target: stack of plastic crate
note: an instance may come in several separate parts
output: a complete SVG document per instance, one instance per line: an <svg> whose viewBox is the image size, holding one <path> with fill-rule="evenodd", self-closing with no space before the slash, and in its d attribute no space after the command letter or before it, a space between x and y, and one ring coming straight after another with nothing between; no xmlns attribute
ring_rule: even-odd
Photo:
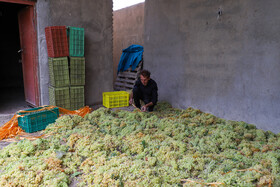
<svg viewBox="0 0 280 187"><path fill-rule="evenodd" d="M84 47L84 28L72 27L68 27L67 31L68 35L69 48L70 64L70 99L71 109L74 110L78 109L84 106L85 105L84 101L84 97L85 75L85 68Z"/></svg>
<svg viewBox="0 0 280 187"><path fill-rule="evenodd" d="M52 105L68 109L71 109L70 100L70 92L69 85L70 87L69 68L68 61L69 51L67 37L67 30L66 26L52 26L50 27L46 27L45 30L46 40L47 44L49 71L50 84L49 87L49 101L50 105Z"/></svg>
<svg viewBox="0 0 280 187"><path fill-rule="evenodd" d="M84 44L84 28L73 27L59 26L46 27L45 29L49 60L49 74L50 78L49 95L50 106L51 105L62 107L68 109L75 110L80 108L85 105L84 100L85 72Z"/></svg>

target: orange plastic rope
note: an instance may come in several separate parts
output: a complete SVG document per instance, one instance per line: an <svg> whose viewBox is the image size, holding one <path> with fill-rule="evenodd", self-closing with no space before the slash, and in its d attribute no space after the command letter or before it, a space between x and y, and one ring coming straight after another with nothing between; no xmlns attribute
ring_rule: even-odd
<svg viewBox="0 0 280 187"><path fill-rule="evenodd" d="M21 132L23 132L23 130L18 126L18 122L17 118L21 116L17 114L15 114L10 121L6 122L1 128L0 126L0 140L8 138L11 138L17 135Z"/></svg>
<svg viewBox="0 0 280 187"><path fill-rule="evenodd" d="M64 108L59 107L59 113L63 115L65 114L72 115L78 115L83 117L87 114L91 112L93 110L88 106L86 106L78 110L73 110L75 111L68 110Z"/></svg>
<svg viewBox="0 0 280 187"><path fill-rule="evenodd" d="M25 116L23 115L18 115L17 113L28 113L37 112L45 110L50 110L56 107L57 106L46 106L36 110L27 111L21 110L19 111L12 117L10 121L6 122L1 128L0 126L0 140L2 140L8 138L12 138L24 132L18 125L18 117ZM91 112L93 110L88 106L86 106L82 108L81 109L72 111L59 107L59 113L62 115L79 115L83 117L87 114ZM39 137L41 137L40 135Z"/></svg>
<svg viewBox="0 0 280 187"><path fill-rule="evenodd" d="M21 110L16 113L29 113L38 112L42 111L49 110L56 108L56 106L44 106L41 108L40 106L39 109L35 110Z"/></svg>

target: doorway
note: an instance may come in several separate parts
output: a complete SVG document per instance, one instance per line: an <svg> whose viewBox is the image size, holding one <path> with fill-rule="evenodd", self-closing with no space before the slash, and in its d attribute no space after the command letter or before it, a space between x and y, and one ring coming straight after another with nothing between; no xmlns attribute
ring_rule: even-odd
<svg viewBox="0 0 280 187"><path fill-rule="evenodd" d="M27 4L21 4L14 0L13 3L8 3L10 2L0 0L0 22L1 26L0 33L0 95L0 114L12 114L20 110L28 108L32 105L38 104L37 101L29 103L27 97L28 91L35 92L35 89L31 90L29 85L26 82L26 74L30 75L26 67L26 58L23 54L22 43L22 33L20 30L20 26L19 13L23 10L31 6ZM34 67L32 65L29 69L37 73ZM31 85L37 84L33 79ZM27 49L26 54L29 51L31 51ZM28 64L30 61L28 58ZM33 43L32 41L29 42Z"/></svg>

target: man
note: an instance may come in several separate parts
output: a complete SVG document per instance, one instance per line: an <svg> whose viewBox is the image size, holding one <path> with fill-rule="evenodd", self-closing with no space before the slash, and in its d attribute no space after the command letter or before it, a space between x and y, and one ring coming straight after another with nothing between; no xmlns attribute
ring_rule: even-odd
<svg viewBox="0 0 280 187"><path fill-rule="evenodd" d="M132 92L130 96L130 100L129 103L132 104L133 99L137 108L141 109L143 111L153 111L154 107L157 103L158 99L158 89L157 84L154 80L150 78L150 72L146 70L142 70L140 74L140 78L137 80L135 84ZM145 105L141 107L140 100L144 101Z"/></svg>

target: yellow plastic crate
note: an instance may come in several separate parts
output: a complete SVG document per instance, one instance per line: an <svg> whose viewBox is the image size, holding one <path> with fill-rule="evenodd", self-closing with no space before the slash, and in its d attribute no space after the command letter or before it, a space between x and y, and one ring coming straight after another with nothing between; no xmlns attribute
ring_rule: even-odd
<svg viewBox="0 0 280 187"><path fill-rule="evenodd" d="M125 91L116 91L112 92L103 92L103 105L108 108L124 107L129 106L129 93Z"/></svg>

